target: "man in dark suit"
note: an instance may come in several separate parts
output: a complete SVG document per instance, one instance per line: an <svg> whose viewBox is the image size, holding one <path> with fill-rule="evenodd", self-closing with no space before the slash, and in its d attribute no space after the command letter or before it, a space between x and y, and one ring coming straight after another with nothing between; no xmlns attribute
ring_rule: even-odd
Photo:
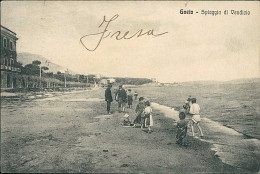
<svg viewBox="0 0 260 174"><path fill-rule="evenodd" d="M105 91L105 100L107 103L107 110L108 114L112 114L110 112L111 101L112 103L113 100L111 92L111 89L112 85L110 84L108 84L108 86L106 90Z"/></svg>
<svg viewBox="0 0 260 174"><path fill-rule="evenodd" d="M127 101L127 95L125 89L123 89L122 85L119 85L119 88L116 95L117 95L118 107L118 111L121 112L120 108L122 108L123 113L125 110L125 105Z"/></svg>

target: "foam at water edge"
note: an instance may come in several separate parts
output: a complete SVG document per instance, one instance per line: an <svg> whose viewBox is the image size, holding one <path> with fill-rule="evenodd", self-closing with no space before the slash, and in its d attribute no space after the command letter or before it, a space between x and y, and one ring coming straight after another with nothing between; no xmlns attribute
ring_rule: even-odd
<svg viewBox="0 0 260 174"><path fill-rule="evenodd" d="M154 109L157 109L161 111L165 114L166 117L171 118L176 120L180 119L178 118L179 112L174 110L174 108L171 108L167 106L161 105L157 103L152 102L151 105Z"/></svg>
<svg viewBox="0 0 260 174"><path fill-rule="evenodd" d="M97 102L104 101L104 99L96 98L73 98L69 99L65 99L61 101L72 102Z"/></svg>
<svg viewBox="0 0 260 174"><path fill-rule="evenodd" d="M240 133L233 129L225 126L208 118L202 117L203 126L207 127L210 131L206 139L199 139L200 141L207 142L213 144L212 150L215 152L215 156L219 158L223 162L230 165L234 166L241 167L247 170L252 170L246 166L252 162L253 164L257 163L258 159L260 141L257 139L245 139L242 133ZM152 108L157 109L165 115L166 117L178 120L178 112L171 108L157 103L152 103ZM255 155L248 156L248 155L253 153Z"/></svg>
<svg viewBox="0 0 260 174"><path fill-rule="evenodd" d="M206 124L210 126L210 128L211 126L213 130L225 133L231 135L243 136L244 135L236 131L235 130L222 125L220 123L216 122L204 117L204 118L201 119L206 122Z"/></svg>
<svg viewBox="0 0 260 174"><path fill-rule="evenodd" d="M208 125L216 131L223 132L229 135L233 135L242 136L244 135L238 132L233 129L226 127L217 122L216 122L204 117L204 118L201 119L206 122L207 126ZM180 119L178 117L179 112L174 110L174 108L171 108L167 106L161 105L157 103L152 102L152 107L161 111L165 114L166 117L171 118L176 120Z"/></svg>
<svg viewBox="0 0 260 174"><path fill-rule="evenodd" d="M52 97L50 98L38 99L35 101L51 101L58 100L60 99L56 97Z"/></svg>

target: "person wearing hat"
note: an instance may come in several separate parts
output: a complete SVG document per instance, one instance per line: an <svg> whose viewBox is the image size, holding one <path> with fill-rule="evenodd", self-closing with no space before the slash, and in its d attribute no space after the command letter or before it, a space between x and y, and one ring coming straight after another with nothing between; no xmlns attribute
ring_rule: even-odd
<svg viewBox="0 0 260 174"><path fill-rule="evenodd" d="M118 107L118 111L121 112L120 108L121 109L122 107L122 111L125 111L125 105L127 101L127 96L126 92L123 88L122 85L119 85L119 88L116 95L117 95Z"/></svg>
<svg viewBox="0 0 260 174"><path fill-rule="evenodd" d="M111 101L112 103L113 99L111 92L111 89L112 85L110 84L108 84L108 86L106 90L105 91L105 100L107 103L107 113L110 114L111 114L110 111Z"/></svg>
<svg viewBox="0 0 260 174"><path fill-rule="evenodd" d="M131 125L131 121L129 115L130 114L125 114L124 116L123 125L126 126L130 126Z"/></svg>

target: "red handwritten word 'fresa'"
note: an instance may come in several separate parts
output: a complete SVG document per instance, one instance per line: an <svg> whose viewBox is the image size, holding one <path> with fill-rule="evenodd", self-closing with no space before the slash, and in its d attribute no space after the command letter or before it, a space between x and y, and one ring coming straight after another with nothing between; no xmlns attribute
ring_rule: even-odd
<svg viewBox="0 0 260 174"><path fill-rule="evenodd" d="M157 34L154 33L154 29L149 30L145 32L143 32L143 29L138 30L135 34L130 34L129 35L130 31L125 31L127 32L123 33L120 31L113 32L108 31L108 27L110 23L118 18L119 16L120 15L116 14L109 20L106 19L106 16L104 16L102 23L97 27L99 28L104 24L105 26L103 31L101 32L96 33L92 34L88 34L81 37L80 40L81 44L89 51L95 51L99 46L104 38L109 38L115 37L116 40L127 39L131 39L136 36L137 38L145 35L150 36L150 35L156 37L163 35L168 33L169 32L165 32ZM88 37L89 36L95 36L99 37L99 39L97 43L94 47L93 49L89 48L84 44L88 41L86 41L86 37Z"/></svg>

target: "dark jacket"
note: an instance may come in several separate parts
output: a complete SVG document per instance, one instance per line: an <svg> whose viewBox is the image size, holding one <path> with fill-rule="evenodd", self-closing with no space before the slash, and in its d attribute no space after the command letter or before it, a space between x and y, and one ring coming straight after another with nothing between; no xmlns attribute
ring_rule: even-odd
<svg viewBox="0 0 260 174"><path fill-rule="evenodd" d="M139 102L136 107L135 111L138 115L142 113L144 111L145 107L144 103L143 102Z"/></svg>
<svg viewBox="0 0 260 174"><path fill-rule="evenodd" d="M123 89L119 90L118 89L117 94L118 98L116 99L126 102L127 100L127 95L125 90Z"/></svg>
<svg viewBox="0 0 260 174"><path fill-rule="evenodd" d="M111 90L112 89L108 88L105 90L105 101L109 101L112 102L113 100L111 92Z"/></svg>

